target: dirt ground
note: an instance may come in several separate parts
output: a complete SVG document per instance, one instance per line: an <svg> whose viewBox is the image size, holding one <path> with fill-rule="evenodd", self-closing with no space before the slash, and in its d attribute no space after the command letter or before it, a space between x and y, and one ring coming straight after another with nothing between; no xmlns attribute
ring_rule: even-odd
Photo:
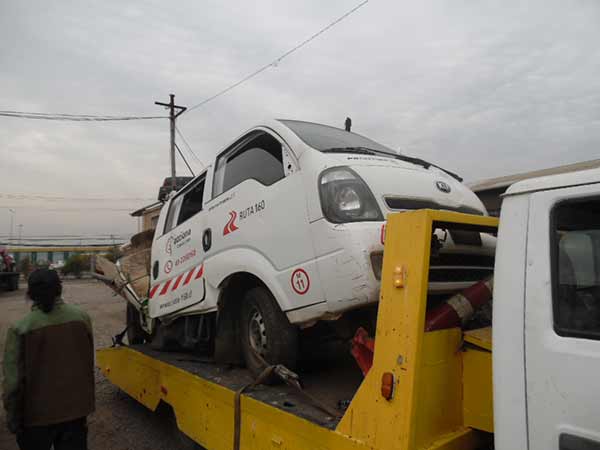
<svg viewBox="0 0 600 450"><path fill-rule="evenodd" d="M167 416L151 412L111 384L96 369L96 411L88 418L89 430L89 449L94 450L167 450L189 449L190 445L176 428L171 419ZM110 290L98 282L90 280L65 281L63 287L63 296L66 302L79 305L89 313L93 321L96 348L111 346L111 337L124 329L125 311L125 302L119 297L114 296ZM31 307L31 302L25 300L25 291L23 287L18 291L12 292L0 291L0 358L2 358L6 333L11 324L25 315ZM18 450L13 434L6 429L4 409L0 408L0 450Z"/></svg>

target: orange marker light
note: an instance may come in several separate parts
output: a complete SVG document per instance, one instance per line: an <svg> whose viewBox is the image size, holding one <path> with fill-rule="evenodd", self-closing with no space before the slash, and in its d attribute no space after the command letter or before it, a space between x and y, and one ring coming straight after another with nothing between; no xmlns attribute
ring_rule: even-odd
<svg viewBox="0 0 600 450"><path fill-rule="evenodd" d="M392 398L394 389L394 377L393 373L389 372L385 372L382 376L381 387L381 393L382 397L389 401Z"/></svg>
<svg viewBox="0 0 600 450"><path fill-rule="evenodd" d="M161 384L160 390L162 394L166 396L168 393L168 391L166 387L162 385Z"/></svg>
<svg viewBox="0 0 600 450"><path fill-rule="evenodd" d="M393 277L393 281L394 287L399 288L400 288L404 287L405 281L405 271L403 266L396 266L394 270Z"/></svg>

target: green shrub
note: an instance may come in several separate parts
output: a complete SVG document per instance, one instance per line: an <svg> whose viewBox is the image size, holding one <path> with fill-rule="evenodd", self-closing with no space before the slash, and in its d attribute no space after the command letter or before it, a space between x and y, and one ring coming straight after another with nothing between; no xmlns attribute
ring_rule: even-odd
<svg viewBox="0 0 600 450"><path fill-rule="evenodd" d="M83 272L90 270L90 255L76 254L69 257L65 263L62 269L62 274L67 275L71 274L78 278L81 278Z"/></svg>

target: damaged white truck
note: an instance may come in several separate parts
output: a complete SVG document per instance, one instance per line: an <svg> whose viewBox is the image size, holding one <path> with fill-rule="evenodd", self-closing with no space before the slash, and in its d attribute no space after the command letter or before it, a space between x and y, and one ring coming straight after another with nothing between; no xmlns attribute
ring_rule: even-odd
<svg viewBox="0 0 600 450"><path fill-rule="evenodd" d="M213 354L217 360L244 363L254 372L260 371L263 359L273 364L282 364L293 370L297 366L301 336L321 327L340 334L374 322L380 282L386 214L393 211L431 208L485 215L485 207L456 175L420 159L408 157L358 134L325 125L291 120L278 120L249 130L218 154L214 163L166 201L150 241L138 240L116 267L103 267L105 276L128 301L128 336L130 343L150 342L158 348L202 349ZM494 237L477 233L447 231L435 235L435 260L431 267L429 290L431 296L447 296L493 274Z"/></svg>

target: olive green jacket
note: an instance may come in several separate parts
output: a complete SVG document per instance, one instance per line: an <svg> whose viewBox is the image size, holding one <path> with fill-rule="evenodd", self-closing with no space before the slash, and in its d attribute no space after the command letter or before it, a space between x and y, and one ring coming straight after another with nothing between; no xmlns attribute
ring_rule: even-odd
<svg viewBox="0 0 600 450"><path fill-rule="evenodd" d="M8 330L3 363L3 401L7 416L8 427L13 432L17 432L28 426L41 426L64 422L86 416L93 411L95 406L94 387L94 356L92 327L90 317L77 306L66 304L59 299L51 312L45 313L34 304L31 312Z"/></svg>

